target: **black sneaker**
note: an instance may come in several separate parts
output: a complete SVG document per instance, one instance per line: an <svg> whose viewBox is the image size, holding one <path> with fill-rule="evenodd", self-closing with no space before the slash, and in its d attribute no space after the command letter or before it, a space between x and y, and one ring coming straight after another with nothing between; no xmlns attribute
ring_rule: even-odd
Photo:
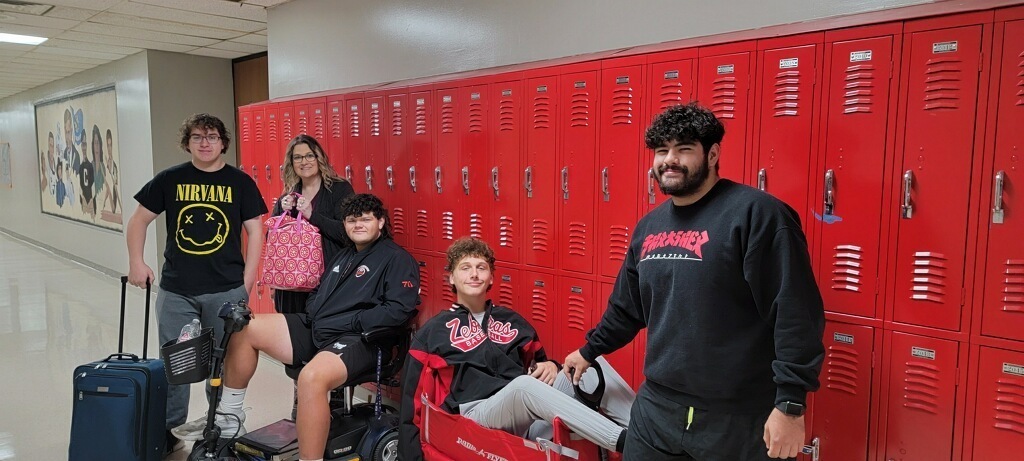
<svg viewBox="0 0 1024 461"><path fill-rule="evenodd" d="M164 452L164 457L165 457L178 450L184 447L184 442L173 435L168 429L165 433L165 438L166 442Z"/></svg>

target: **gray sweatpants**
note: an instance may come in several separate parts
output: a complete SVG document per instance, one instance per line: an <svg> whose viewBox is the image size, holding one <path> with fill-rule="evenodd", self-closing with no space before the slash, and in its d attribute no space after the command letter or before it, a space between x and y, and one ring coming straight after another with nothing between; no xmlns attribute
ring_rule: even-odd
<svg viewBox="0 0 1024 461"><path fill-rule="evenodd" d="M162 290L158 292L156 303L158 319L159 340L161 345L177 339L183 326L198 318L204 328L214 328L215 345L219 346L223 333L223 320L218 317L219 310L225 302L237 303L242 300L248 300L248 295L243 286L223 292L193 296L186 296ZM168 385L166 429L174 428L186 422L190 395L190 385Z"/></svg>
<svg viewBox="0 0 1024 461"><path fill-rule="evenodd" d="M622 378L602 357L598 360L604 373L606 386L600 407L607 417L590 409L575 399L571 382L563 373L559 372L553 387L528 375L519 376L490 398L467 403L460 406L460 413L484 427L503 430L521 436L526 434L535 421L552 422L557 416L574 432L606 449L614 451L618 438L629 421L630 410L636 395ZM586 383L596 378L596 374L589 371L584 376L584 389L594 389Z"/></svg>

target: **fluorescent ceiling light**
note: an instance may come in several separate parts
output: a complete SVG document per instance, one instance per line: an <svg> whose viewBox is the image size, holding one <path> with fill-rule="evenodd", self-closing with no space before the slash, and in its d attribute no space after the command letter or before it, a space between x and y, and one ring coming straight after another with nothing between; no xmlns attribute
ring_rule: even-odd
<svg viewBox="0 0 1024 461"><path fill-rule="evenodd" d="M0 33L0 42L4 42L31 45L38 45L48 40L49 38L24 35Z"/></svg>

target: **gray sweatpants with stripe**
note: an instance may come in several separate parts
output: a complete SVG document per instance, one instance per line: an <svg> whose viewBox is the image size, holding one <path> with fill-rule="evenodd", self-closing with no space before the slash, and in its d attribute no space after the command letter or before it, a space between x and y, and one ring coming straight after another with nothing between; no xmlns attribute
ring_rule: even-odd
<svg viewBox="0 0 1024 461"><path fill-rule="evenodd" d="M575 399L571 382L563 373L559 372L553 387L528 375L519 376L490 398L467 403L460 406L460 413L484 427L503 430L521 436L526 435L532 424L537 421L552 422L557 416L574 432L606 449L615 451L617 439L629 422L630 410L635 397L634 392L604 358L600 357L596 360L601 364L605 377L605 391L600 407L607 417L590 409ZM596 374L589 370L584 376L582 385L584 389L593 389L596 385Z"/></svg>

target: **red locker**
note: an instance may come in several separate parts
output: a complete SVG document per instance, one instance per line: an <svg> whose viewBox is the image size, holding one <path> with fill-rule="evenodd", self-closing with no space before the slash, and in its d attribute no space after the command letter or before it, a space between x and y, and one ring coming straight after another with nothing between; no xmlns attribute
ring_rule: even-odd
<svg viewBox="0 0 1024 461"><path fill-rule="evenodd" d="M527 149L523 180L525 192L525 223L528 227L528 240L524 248L523 260L526 264L547 268L555 268L554 261L556 250L556 172L557 158L556 151L557 141L555 120L558 109L558 76L547 76L529 79L526 88L528 100L526 134Z"/></svg>
<svg viewBox="0 0 1024 461"><path fill-rule="evenodd" d="M647 148L642 137L655 117L670 107L681 104L687 104L694 99L694 85L695 81L693 57L697 50L687 50L686 57L665 61L665 57L655 55L650 57L649 75L650 83L646 85L647 89L645 107L647 116L640 120L637 137L639 162L639 167L643 174L637 173L637 180L643 180L643 205L640 212L644 214L667 200L667 196L661 193L652 170L653 151ZM605 122L601 125L603 131L609 123ZM602 84L607 85L609 81L605 80ZM606 138L602 130L602 139ZM670 55L678 55L677 51Z"/></svg>
<svg viewBox="0 0 1024 461"><path fill-rule="evenodd" d="M436 285L431 283L434 269L434 258L424 253L413 251L409 253L416 259L419 266L420 289L419 287L420 305L417 307L419 312L415 321L418 326L424 325L431 317L438 312L440 305L437 299L436 290Z"/></svg>
<svg viewBox="0 0 1024 461"><path fill-rule="evenodd" d="M310 134L309 130L310 124L310 111L309 100L296 100L292 104L294 115L294 127L295 135L304 134Z"/></svg>
<svg viewBox="0 0 1024 461"><path fill-rule="evenodd" d="M622 348L604 357L629 384L633 389L637 389L639 384L637 380L637 370L638 366L635 345L637 341L633 340ZM599 301L594 307L592 315L592 322L595 326L600 321L608 305L608 300L612 292L613 283L600 283L600 287L601 291ZM570 345L567 353L582 347L584 343L580 343L579 345L575 346ZM561 362L564 356L555 358Z"/></svg>
<svg viewBox="0 0 1024 461"><path fill-rule="evenodd" d="M288 145L293 137L298 134L296 120L296 114L294 104L291 100L284 103L278 103L280 118L280 143L277 152L283 157Z"/></svg>
<svg viewBox="0 0 1024 461"><path fill-rule="evenodd" d="M434 248L434 239L438 231L437 212L440 191L436 187L432 173L435 166L434 149L434 117L432 109L433 99L430 91L422 89L418 91L411 91L409 103L414 105L408 144L413 163L409 168L407 178L412 194L410 213L414 212L415 226L412 241L412 247L421 250L430 250Z"/></svg>
<svg viewBox="0 0 1024 461"><path fill-rule="evenodd" d="M356 170L357 166L365 162L365 133L363 129L365 114L363 110L364 101L361 93L346 95L344 104L346 112L345 120L346 124L344 148L344 162L341 166L342 175L348 179L357 193L366 192L366 175L364 170Z"/></svg>
<svg viewBox="0 0 1024 461"><path fill-rule="evenodd" d="M752 97L754 72L753 55L753 43L742 45L729 45L728 49L715 47L704 48L700 50L701 56L698 62L697 93L697 100L712 110L725 126L726 134L721 146L719 175L737 182L752 184L748 176L749 139L753 126L753 101Z"/></svg>
<svg viewBox="0 0 1024 461"><path fill-rule="evenodd" d="M600 124L601 128L599 150L599 191L596 197L598 233L598 275L615 277L624 260L637 219L637 193L640 187L640 165L645 156L641 154L641 94L643 86L643 68L640 64L626 67L605 68L601 72Z"/></svg>
<svg viewBox="0 0 1024 461"><path fill-rule="evenodd" d="M594 202L596 195L596 146L598 131L599 70L561 75L559 79L560 91L559 129L561 138L559 185L560 189L558 239L559 269L590 274L594 271L595 242L596 234Z"/></svg>
<svg viewBox="0 0 1024 461"><path fill-rule="evenodd" d="M954 411L958 381L958 342L932 338L899 332L890 332L889 350L887 360L889 370L887 424L884 453L885 459L908 460L951 460L953 447Z"/></svg>
<svg viewBox="0 0 1024 461"><path fill-rule="evenodd" d="M460 192L463 196L465 222L456 224L459 233L456 238L467 235L495 244L490 224L493 220L490 212L493 192L490 179L491 169L489 146L491 129L488 116L488 97L487 85L473 85L459 89L459 101L461 105L459 113L461 120L460 126L459 177L461 185Z"/></svg>
<svg viewBox="0 0 1024 461"><path fill-rule="evenodd" d="M492 302L509 308L519 312L520 304L520 286L522 282L520 278L520 271L515 268L509 268L503 264L499 264L494 273L495 280L491 292Z"/></svg>
<svg viewBox="0 0 1024 461"><path fill-rule="evenodd" d="M326 141L323 145L330 163L337 173L351 182L351 177L347 177L343 167L347 164L347 158L345 154L344 148L346 140L346 109L344 96L339 95L328 99L326 105L327 119L326 124L327 136Z"/></svg>
<svg viewBox="0 0 1024 461"><path fill-rule="evenodd" d="M561 327L556 331L556 294L555 277L549 273L522 269L523 278L522 291L520 297L522 306L511 306L529 321L536 331L540 340L546 351L547 355L561 361L556 353L556 341L555 334L562 335Z"/></svg>
<svg viewBox="0 0 1024 461"><path fill-rule="evenodd" d="M494 249L497 260L504 264L519 264L520 254L526 231L522 226L521 204L523 195L520 188L520 183L523 160L521 155L523 130L523 85L521 81L508 81L491 84L488 89L490 100L495 102L496 109L490 111L491 140L490 159L490 189L488 193L492 215L490 226L491 245Z"/></svg>
<svg viewBox="0 0 1024 461"><path fill-rule="evenodd" d="M820 377L821 387L813 396L812 421L808 427L809 438L820 447L821 459L840 461L867 461L870 443L869 430L871 409L875 346L880 343L880 337L876 338L874 327L833 322L827 322L823 340L826 350L825 362Z"/></svg>
<svg viewBox="0 0 1024 461"><path fill-rule="evenodd" d="M284 106L280 104L268 104L265 111L266 129L266 135L263 147L263 165L259 167L256 173L259 177L257 183L264 187L268 194L266 197L268 209L272 209L278 196L282 195L281 174L274 174L274 170L279 170L281 163L279 156L283 157L282 142L282 123Z"/></svg>
<svg viewBox="0 0 1024 461"><path fill-rule="evenodd" d="M251 106L243 106L238 109L237 133L238 151L238 168L247 173L246 166L252 164L255 153L255 145L253 115Z"/></svg>
<svg viewBox="0 0 1024 461"><path fill-rule="evenodd" d="M435 165L433 173L433 180L437 196L435 200L439 218L436 223L433 250L444 253L453 240L467 234L469 220L465 218L465 193L460 161L460 126L459 109L461 108L457 88L440 88L435 91L436 106L438 111L435 144Z"/></svg>
<svg viewBox="0 0 1024 461"><path fill-rule="evenodd" d="M392 229L396 243L406 248L410 248L414 226L414 214L411 210L412 202L412 191L404 173L411 167L413 162L407 144L408 135L407 131L408 123L408 97L403 89L387 95L386 133L388 141L386 161L383 172L384 176L384 182L381 188L386 188L391 202L385 205L390 209Z"/></svg>
<svg viewBox="0 0 1024 461"><path fill-rule="evenodd" d="M442 255L433 257L434 268L432 278L435 284L436 293L435 297L438 302L438 306L435 312L439 312L449 308L458 301L456 295L452 290L448 272L445 270L446 260L446 256Z"/></svg>
<svg viewBox="0 0 1024 461"><path fill-rule="evenodd" d="M973 418L968 418L974 424L974 440L971 460L1002 460L1019 459L1024 451L1024 352L1020 352L984 347L980 347L980 361L974 368L978 374L977 403L976 412Z"/></svg>
<svg viewBox="0 0 1024 461"><path fill-rule="evenodd" d="M327 142L326 133L326 98L314 98L309 101L309 110L308 133L324 146Z"/></svg>
<svg viewBox="0 0 1024 461"><path fill-rule="evenodd" d="M1024 231L1024 174L1021 151L1024 144L1024 77L1024 20L1005 23L1004 35L996 41L998 74L994 73L993 78L998 86L994 94L998 98L994 106L995 123L994 166L987 174L982 222L987 224L987 246L983 246L984 259L980 260L984 273L981 334L1024 341L1024 245L1019 244Z"/></svg>
<svg viewBox="0 0 1024 461"><path fill-rule="evenodd" d="M816 100L815 84L820 48L816 43L821 37L816 34L809 38L774 40L759 44L760 75L759 108L759 128L756 141L757 157L755 164L758 188L768 192L790 205L798 214L805 226L808 221L808 198L814 186L811 174L811 167L816 154L812 133Z"/></svg>
<svg viewBox="0 0 1024 461"><path fill-rule="evenodd" d="M884 267L881 263L883 180L885 172L886 153L891 150L890 115L892 87L898 80L891 77L899 72L893 65L893 36L882 36L834 42L826 45L826 92L822 113L826 120L823 134L824 164L818 173L822 179L810 205L815 220L808 224L818 226L817 238L820 248L815 266L826 310L870 318L881 318L878 301L879 280L883 278Z"/></svg>
<svg viewBox="0 0 1024 461"><path fill-rule="evenodd" d="M593 317L593 307L598 300L598 295L595 290L593 281L572 277L560 276L558 280L555 314L557 328L553 333L555 337L551 356L560 361L572 351L577 349L585 344L585 335L592 328L595 321Z"/></svg>
<svg viewBox="0 0 1024 461"><path fill-rule="evenodd" d="M966 256L967 230L972 158L981 53L982 26L963 27L910 33L907 39L904 54L905 85L901 89L901 112L905 112L905 138L897 165L901 179L898 183L899 218L896 223L896 268L894 284L893 320L904 323L953 330L961 329L961 311L964 300L964 261Z"/></svg>
<svg viewBox="0 0 1024 461"><path fill-rule="evenodd" d="M365 140L365 150L361 159L357 158L355 167L357 171L361 171L366 186L366 190L380 198L388 210L392 209L391 197L386 184L385 171L388 165L386 128L385 124L386 114L384 92L367 92L364 99L365 120L367 129Z"/></svg>

